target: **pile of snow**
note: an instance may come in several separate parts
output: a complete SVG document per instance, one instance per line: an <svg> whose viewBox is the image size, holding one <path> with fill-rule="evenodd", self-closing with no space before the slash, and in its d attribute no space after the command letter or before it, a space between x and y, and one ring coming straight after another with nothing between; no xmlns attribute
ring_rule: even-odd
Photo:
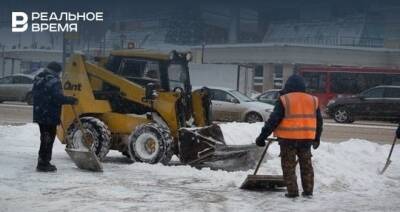
<svg viewBox="0 0 400 212"><path fill-rule="evenodd" d="M231 145L244 145L254 143L256 138L258 137L264 124L263 122L254 123L254 124L245 123L241 123L231 122L233 123L229 123L221 124L220 126L223 133L226 144Z"/></svg>
<svg viewBox="0 0 400 212"><path fill-rule="evenodd" d="M68 157L59 141L54 144L53 161L58 167L58 173L35 173L37 153L39 146L39 129L34 123L21 126L0 126L0 170L0 203L2 211L53 211L57 210L74 211L177 211L289 211L398 211L400 207L398 203L400 182L400 152L396 147L392 156L393 162L384 175L378 175L378 169L382 168L390 148L390 145L380 145L368 141L354 139L340 143L322 143L319 149L313 152L313 160L315 171L315 196L311 199L301 198L290 200L283 197L284 192L251 192L238 189L247 175L253 171L239 172L214 171L207 169L200 170L186 166L172 167L139 163L128 164L123 162L123 156L117 152L112 151L104 165L104 173L92 173L77 169ZM260 131L262 124L250 124L233 123L221 125L227 142L233 144L252 143ZM260 173L281 174L278 144L273 144L270 149L267 162L263 164Z"/></svg>

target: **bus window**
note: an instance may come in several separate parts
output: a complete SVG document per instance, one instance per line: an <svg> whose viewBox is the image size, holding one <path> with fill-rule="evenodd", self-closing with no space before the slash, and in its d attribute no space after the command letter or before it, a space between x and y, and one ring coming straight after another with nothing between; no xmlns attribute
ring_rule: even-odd
<svg viewBox="0 0 400 212"><path fill-rule="evenodd" d="M387 78L389 78L390 82L391 85L395 85L400 86L400 74L395 74L397 75L388 75Z"/></svg>
<svg viewBox="0 0 400 212"><path fill-rule="evenodd" d="M353 94L358 93L363 90L364 90L365 85L365 80L360 77L356 76L359 74L355 73L331 73L331 92L338 94Z"/></svg>
<svg viewBox="0 0 400 212"><path fill-rule="evenodd" d="M359 93L370 88L380 85L387 85L394 84L396 80L396 76L394 75L385 74L367 73L347 73L344 72L340 73L331 73L331 92L338 94L354 94Z"/></svg>
<svg viewBox="0 0 400 212"><path fill-rule="evenodd" d="M303 72L303 74L302 74L305 80L307 91L307 92L312 93L325 93L326 91L326 87L327 73L315 72Z"/></svg>

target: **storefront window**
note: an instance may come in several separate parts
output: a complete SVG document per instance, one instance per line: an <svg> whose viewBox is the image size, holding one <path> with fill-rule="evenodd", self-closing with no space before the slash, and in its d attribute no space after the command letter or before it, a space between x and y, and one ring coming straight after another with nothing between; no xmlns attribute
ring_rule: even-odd
<svg viewBox="0 0 400 212"><path fill-rule="evenodd" d="M281 89L283 86L283 65L279 64L278 64L274 66L273 80L273 84L275 89Z"/></svg>

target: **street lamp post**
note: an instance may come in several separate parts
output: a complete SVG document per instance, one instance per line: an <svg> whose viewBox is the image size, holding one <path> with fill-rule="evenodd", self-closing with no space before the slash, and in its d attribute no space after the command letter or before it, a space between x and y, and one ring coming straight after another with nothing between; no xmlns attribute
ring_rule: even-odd
<svg viewBox="0 0 400 212"><path fill-rule="evenodd" d="M120 35L121 49L125 48L124 47L124 40L126 39L126 35L122 34Z"/></svg>
<svg viewBox="0 0 400 212"><path fill-rule="evenodd" d="M2 51L2 77L6 76L5 75L5 45L1 45Z"/></svg>

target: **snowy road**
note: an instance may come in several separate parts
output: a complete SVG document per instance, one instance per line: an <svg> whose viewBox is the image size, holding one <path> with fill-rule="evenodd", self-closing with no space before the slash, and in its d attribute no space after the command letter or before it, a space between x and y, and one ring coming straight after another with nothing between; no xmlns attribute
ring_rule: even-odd
<svg viewBox="0 0 400 212"><path fill-rule="evenodd" d="M320 149L313 151L316 180L314 199L298 198L294 200L289 200L283 197L283 192L262 193L242 191L237 188L251 170L244 172L211 171L207 169L199 170L186 166L173 167L137 163L131 164L125 163L123 158L118 152L111 152L108 162L104 164L104 173L94 173L82 171L76 168L64 151L64 146L56 141L53 160L59 171L53 174L35 173L35 165L39 143L39 133L36 125L29 124L21 126L0 126L0 185L0 211L163 211L319 211L399 211L400 185L400 151L395 147L392 164L383 176L378 175L377 170L383 167L390 146L373 143L363 140L354 140L338 143L322 143ZM262 124L239 124L224 124L222 128L228 143L235 144L252 142ZM280 174L278 151L278 145L274 144L268 157L268 162L263 164L260 173Z"/></svg>
<svg viewBox="0 0 400 212"><path fill-rule="evenodd" d="M365 121L358 121L353 124L340 124L336 123L331 119L325 119L324 122L325 122L324 126L323 139L330 142L338 142L351 139L352 138L359 138L368 140L380 143L388 144L392 142L396 125L392 123L383 122ZM32 118L32 107L23 103L13 102L9 102L4 104L0 104L0 124L16 124L27 123L31 122Z"/></svg>

